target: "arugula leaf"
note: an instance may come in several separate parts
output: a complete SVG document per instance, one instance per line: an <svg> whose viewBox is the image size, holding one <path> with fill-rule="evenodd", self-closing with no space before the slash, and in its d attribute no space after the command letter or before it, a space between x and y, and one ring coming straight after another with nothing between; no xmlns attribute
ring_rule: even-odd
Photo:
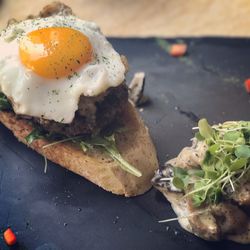
<svg viewBox="0 0 250 250"><path fill-rule="evenodd" d="M36 128L34 128L31 133L27 136L26 135L25 139L28 144L30 144L35 140L40 139L45 137L44 133L40 132L42 131Z"/></svg>
<svg viewBox="0 0 250 250"><path fill-rule="evenodd" d="M68 142L72 142L79 145L83 152L87 152L89 150L97 149L104 150L112 159L116 161L123 170L132 174L138 177L142 177L142 173L137 169L126 161L119 152L116 146L115 138L114 134L108 137L95 136L91 138L85 138L82 136L70 137L59 140L43 146L43 149L56 145L60 143ZM39 130L34 130L31 134L26 137L26 140L31 143L33 140L38 139L43 137L43 136L47 138L45 134L41 134Z"/></svg>
<svg viewBox="0 0 250 250"><path fill-rule="evenodd" d="M110 136L102 138L103 137L97 136L83 142L88 145L90 145L97 146L103 148L110 157L117 162L122 169L138 177L142 177L142 173L137 169L126 161L121 155L118 150L116 146L115 138L114 134Z"/></svg>
<svg viewBox="0 0 250 250"><path fill-rule="evenodd" d="M126 161L121 155L118 150L113 144L113 146L109 145L111 146L107 146L103 147L105 148L107 152L110 156L112 158L119 163L120 167L124 170L138 177L141 177L142 175L142 173L137 169Z"/></svg>
<svg viewBox="0 0 250 250"><path fill-rule="evenodd" d="M11 110L12 108L10 103L7 98L4 94L0 92L0 110Z"/></svg>
<svg viewBox="0 0 250 250"><path fill-rule="evenodd" d="M92 145L89 143L83 142L85 141L80 141L80 144L79 142L81 149L84 151L82 152L87 152L89 150L93 149L93 145Z"/></svg>

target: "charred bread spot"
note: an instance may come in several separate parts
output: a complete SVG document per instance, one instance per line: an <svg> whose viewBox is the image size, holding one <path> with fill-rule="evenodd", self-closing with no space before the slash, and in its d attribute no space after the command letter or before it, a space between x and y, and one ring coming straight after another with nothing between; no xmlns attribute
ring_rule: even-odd
<svg viewBox="0 0 250 250"><path fill-rule="evenodd" d="M71 8L64 4L56 1L44 7L40 13L39 12L39 17L41 17L43 18L55 15L61 15L65 16L70 15L74 15Z"/></svg>

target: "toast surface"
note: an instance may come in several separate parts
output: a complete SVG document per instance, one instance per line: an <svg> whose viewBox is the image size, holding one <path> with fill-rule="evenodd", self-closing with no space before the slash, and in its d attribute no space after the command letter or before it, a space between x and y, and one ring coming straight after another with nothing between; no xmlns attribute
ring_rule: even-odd
<svg viewBox="0 0 250 250"><path fill-rule="evenodd" d="M84 177L102 188L115 194L128 196L134 196L142 194L151 188L151 180L155 171L158 167L158 163L154 146L152 142L147 128L132 105L128 103L124 110L122 117L124 124L126 124L126 129L116 134L116 141L118 149L121 154L129 163L133 165L142 172L142 177L137 177L121 169L119 165L106 154L98 150L92 150L84 153L80 148L69 142L57 144L53 146L43 149L43 146L52 142L45 139L40 139L33 141L30 145L26 142L25 137L30 134L33 128L26 120L17 118L12 112L0 112L0 121L9 129L13 132L17 139L48 159L71 171Z"/></svg>

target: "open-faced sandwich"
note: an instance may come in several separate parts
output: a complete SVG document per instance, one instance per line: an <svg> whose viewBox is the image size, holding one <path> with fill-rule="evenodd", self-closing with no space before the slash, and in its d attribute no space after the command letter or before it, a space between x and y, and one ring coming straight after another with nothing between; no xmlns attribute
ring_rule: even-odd
<svg viewBox="0 0 250 250"><path fill-rule="evenodd" d="M151 187L151 180L158 165L155 149L150 138L149 132L138 115L135 109L128 100L128 92L125 82L125 75L128 67L126 58L116 52L95 23L81 20L74 16L70 8L60 3L53 3L42 10L39 16L30 16L26 20L18 22L12 19L7 28L0 33L0 121L13 132L18 139L48 159L84 177L107 190L119 195L132 196L142 194Z"/></svg>
<svg viewBox="0 0 250 250"><path fill-rule="evenodd" d="M192 146L184 148L176 158L166 162L165 166L157 171L153 181L154 186L162 192L169 201L178 217L177 219L182 227L188 231L204 239L214 241L225 239L246 244L250 244L250 122L240 121L226 122L218 125L210 126L205 119L199 121L198 131L195 135ZM167 222L174 220L174 218L165 221Z"/></svg>

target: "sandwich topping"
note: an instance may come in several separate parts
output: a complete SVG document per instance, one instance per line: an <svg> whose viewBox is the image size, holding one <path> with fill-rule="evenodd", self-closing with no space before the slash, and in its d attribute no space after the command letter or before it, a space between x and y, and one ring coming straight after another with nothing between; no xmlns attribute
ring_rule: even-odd
<svg viewBox="0 0 250 250"><path fill-rule="evenodd" d="M0 111L14 112L18 119L24 119L31 123L34 129L26 139L29 144L38 139L44 138L52 142L48 146L68 141L78 145L84 152L95 149L104 151L126 171L138 177L142 174L122 158L116 146L115 137L118 128L126 126L120 122L123 110L128 102L128 90L125 84L126 65L123 59L114 49L101 32L98 26L94 23L81 20L72 15L63 15L59 14L53 16L36 18L14 23L10 25L0 33Z"/></svg>
<svg viewBox="0 0 250 250"><path fill-rule="evenodd" d="M0 62L0 91L8 97L16 114L42 118L61 123L68 124L72 122L79 107L79 101L82 96L87 97L95 97L104 93L110 88L115 88L119 86L124 82L126 69L119 54L114 49L101 32L98 26L94 23L81 20L72 15L66 16L56 15L51 17L30 19L17 23L12 24L0 33L0 49L1 53Z"/></svg>
<svg viewBox="0 0 250 250"><path fill-rule="evenodd" d="M187 211L185 219L189 226L183 226L188 230L203 238L211 240L215 240L226 238L240 242L246 243L250 243L250 122L244 121L234 121L212 126L209 125L205 118L198 122L197 132L193 141L193 145L182 150L178 157L167 162L165 166L157 172L153 180L154 185L165 194L175 208L182 202L184 204L182 209ZM179 217L180 223L185 224Z"/></svg>

